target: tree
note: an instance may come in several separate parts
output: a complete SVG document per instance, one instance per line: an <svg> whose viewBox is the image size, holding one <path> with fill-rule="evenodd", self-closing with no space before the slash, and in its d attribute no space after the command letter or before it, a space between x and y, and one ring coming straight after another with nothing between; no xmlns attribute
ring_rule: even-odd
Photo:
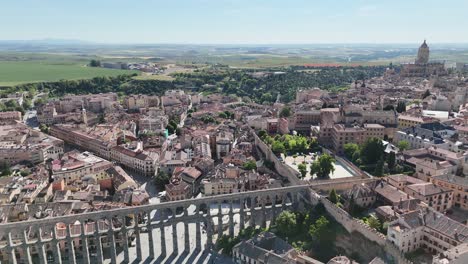
<svg viewBox="0 0 468 264"><path fill-rule="evenodd" d="M305 163L301 163L298 165L298 169L303 179L306 176L307 172L307 167Z"/></svg>
<svg viewBox="0 0 468 264"><path fill-rule="evenodd" d="M272 145L271 148L273 152L277 154L284 153L285 153L286 149L284 145L281 141L277 141L275 140Z"/></svg>
<svg viewBox="0 0 468 264"><path fill-rule="evenodd" d="M168 184L170 179L170 175L166 173L165 172L160 170L156 176L154 178L156 186L160 188L160 189L164 189L166 184Z"/></svg>
<svg viewBox="0 0 468 264"><path fill-rule="evenodd" d="M332 189L329 194L329 199L332 203L336 204L339 200L339 198L335 190L336 189Z"/></svg>
<svg viewBox="0 0 468 264"><path fill-rule="evenodd" d="M226 119L228 118L226 114L227 113L221 112L217 115L221 118Z"/></svg>
<svg viewBox="0 0 468 264"><path fill-rule="evenodd" d="M27 110L31 109L32 105L32 103L30 99L26 98L23 101L22 105L23 109Z"/></svg>
<svg viewBox="0 0 468 264"><path fill-rule="evenodd" d="M284 106L280 112L279 116L282 117L287 117L291 116L291 109L289 107L285 106L285 108Z"/></svg>
<svg viewBox="0 0 468 264"><path fill-rule="evenodd" d="M309 145L309 150L313 152L316 152L320 150L321 149L319 144L317 138L311 138Z"/></svg>
<svg viewBox="0 0 468 264"><path fill-rule="evenodd" d="M8 163L4 162L1 162L0 165L0 170L1 174L0 176L9 176L12 172L10 167Z"/></svg>
<svg viewBox="0 0 468 264"><path fill-rule="evenodd" d="M403 101L399 101L397 105L396 111L399 113L405 112L406 110L406 103Z"/></svg>
<svg viewBox="0 0 468 264"><path fill-rule="evenodd" d="M48 134L49 132L49 128L48 126L44 124L40 124L39 128L41 132Z"/></svg>
<svg viewBox="0 0 468 264"><path fill-rule="evenodd" d="M381 225L380 221L376 218L372 216L371 216L367 218L367 224L372 228L377 229L375 230L379 230L381 229Z"/></svg>
<svg viewBox="0 0 468 264"><path fill-rule="evenodd" d="M403 140L399 142L398 142L397 146L400 151L401 152L406 150L409 149L410 146L408 141Z"/></svg>
<svg viewBox="0 0 468 264"><path fill-rule="evenodd" d="M267 135L267 132L264 130L260 130L258 133L258 137L262 139Z"/></svg>
<svg viewBox="0 0 468 264"><path fill-rule="evenodd" d="M310 226L309 230L309 234L315 241L319 241L326 235L329 223L329 221L323 216L321 216L315 223Z"/></svg>
<svg viewBox="0 0 468 264"><path fill-rule="evenodd" d="M394 110L394 106L392 105L387 105L382 109L385 111Z"/></svg>
<svg viewBox="0 0 468 264"><path fill-rule="evenodd" d="M376 138L370 138L366 140L366 141L362 146L360 153L361 155L361 159L364 164L374 164L379 160L380 160L383 155L384 151L384 147L382 142L380 139Z"/></svg>
<svg viewBox="0 0 468 264"><path fill-rule="evenodd" d="M422 99L426 99L425 98L431 95L430 91L427 89L424 93L422 97Z"/></svg>
<svg viewBox="0 0 468 264"><path fill-rule="evenodd" d="M101 67L101 62L98 60L93 60L95 59L91 60L89 66L92 67Z"/></svg>
<svg viewBox="0 0 468 264"><path fill-rule="evenodd" d="M359 152L359 146L357 144L353 143L348 143L344 145L344 151L345 155L349 160L354 161L353 158L355 153L358 152Z"/></svg>
<svg viewBox="0 0 468 264"><path fill-rule="evenodd" d="M255 161L251 160L247 161L243 164L243 169L248 170L255 170L257 167Z"/></svg>
<svg viewBox="0 0 468 264"><path fill-rule="evenodd" d="M380 159L377 163L373 174L376 176L383 176L384 172L384 160L382 159Z"/></svg>
<svg viewBox="0 0 468 264"><path fill-rule="evenodd" d="M329 176L329 174L334 172L335 170L334 166L335 160L333 157L326 153L320 156L312 163L311 168L311 175L315 174L320 178L325 178Z"/></svg>
<svg viewBox="0 0 468 264"><path fill-rule="evenodd" d="M296 216L293 212L287 211L282 211L275 220L278 232L282 235L287 237L293 235L296 230L297 221L296 220Z"/></svg>
<svg viewBox="0 0 468 264"><path fill-rule="evenodd" d="M98 117L99 117L99 122L98 120L99 124L102 124L106 122L105 117L105 113L100 113Z"/></svg>
<svg viewBox="0 0 468 264"><path fill-rule="evenodd" d="M396 161L396 157L394 152L390 152L387 157L387 165L390 171L393 171L395 169Z"/></svg>
<svg viewBox="0 0 468 264"><path fill-rule="evenodd" d="M222 235L217 241L217 245L218 249L222 249L222 252L227 255L231 255L233 246L238 242L236 238L231 237L227 235Z"/></svg>

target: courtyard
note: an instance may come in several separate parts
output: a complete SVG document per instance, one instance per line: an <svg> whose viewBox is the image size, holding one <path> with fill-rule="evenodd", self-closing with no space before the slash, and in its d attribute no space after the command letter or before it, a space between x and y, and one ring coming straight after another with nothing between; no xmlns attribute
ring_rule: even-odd
<svg viewBox="0 0 468 264"><path fill-rule="evenodd" d="M315 179L317 175L310 175L310 169L311 165L315 160L319 156L315 153L310 153L306 155L300 155L286 156L283 154L280 155L285 164L292 168L299 173L298 165L305 162L307 169L307 173L304 180L308 180ZM339 161L336 161L334 165L335 171L330 175L330 179L334 179L352 177L354 176L349 169L345 168L347 167Z"/></svg>

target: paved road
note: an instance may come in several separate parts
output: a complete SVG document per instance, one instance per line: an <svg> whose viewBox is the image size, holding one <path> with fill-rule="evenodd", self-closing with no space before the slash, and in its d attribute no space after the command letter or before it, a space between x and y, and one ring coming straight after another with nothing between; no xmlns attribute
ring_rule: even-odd
<svg viewBox="0 0 468 264"><path fill-rule="evenodd" d="M37 119L37 112L35 109L35 104L34 104L37 99L43 95L45 94L43 93L39 93L35 95L31 101L32 108L31 109L31 110L26 111L23 117L23 122L27 125L34 129L39 130L39 123Z"/></svg>

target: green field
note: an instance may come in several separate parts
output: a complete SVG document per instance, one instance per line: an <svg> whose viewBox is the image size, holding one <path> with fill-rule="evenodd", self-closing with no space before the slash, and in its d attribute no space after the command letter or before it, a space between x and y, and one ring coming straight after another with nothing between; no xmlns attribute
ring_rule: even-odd
<svg viewBox="0 0 468 264"><path fill-rule="evenodd" d="M44 61L0 61L0 86L12 86L24 83L52 81L56 81L64 79L70 80L87 79L100 76L115 76L123 74L129 74L137 72L135 71L86 67L83 63L82 65L74 63L60 63Z"/></svg>

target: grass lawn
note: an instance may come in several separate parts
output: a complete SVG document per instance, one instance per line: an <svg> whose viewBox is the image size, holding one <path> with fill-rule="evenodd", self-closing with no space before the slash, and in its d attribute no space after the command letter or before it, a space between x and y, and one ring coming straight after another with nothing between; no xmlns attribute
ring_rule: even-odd
<svg viewBox="0 0 468 264"><path fill-rule="evenodd" d="M100 76L115 76L123 74L130 74L137 71L120 70L88 67L79 64L61 63L55 63L40 61L0 61L0 86L12 86L24 83L54 81L58 81L64 79L70 80L87 79Z"/></svg>

